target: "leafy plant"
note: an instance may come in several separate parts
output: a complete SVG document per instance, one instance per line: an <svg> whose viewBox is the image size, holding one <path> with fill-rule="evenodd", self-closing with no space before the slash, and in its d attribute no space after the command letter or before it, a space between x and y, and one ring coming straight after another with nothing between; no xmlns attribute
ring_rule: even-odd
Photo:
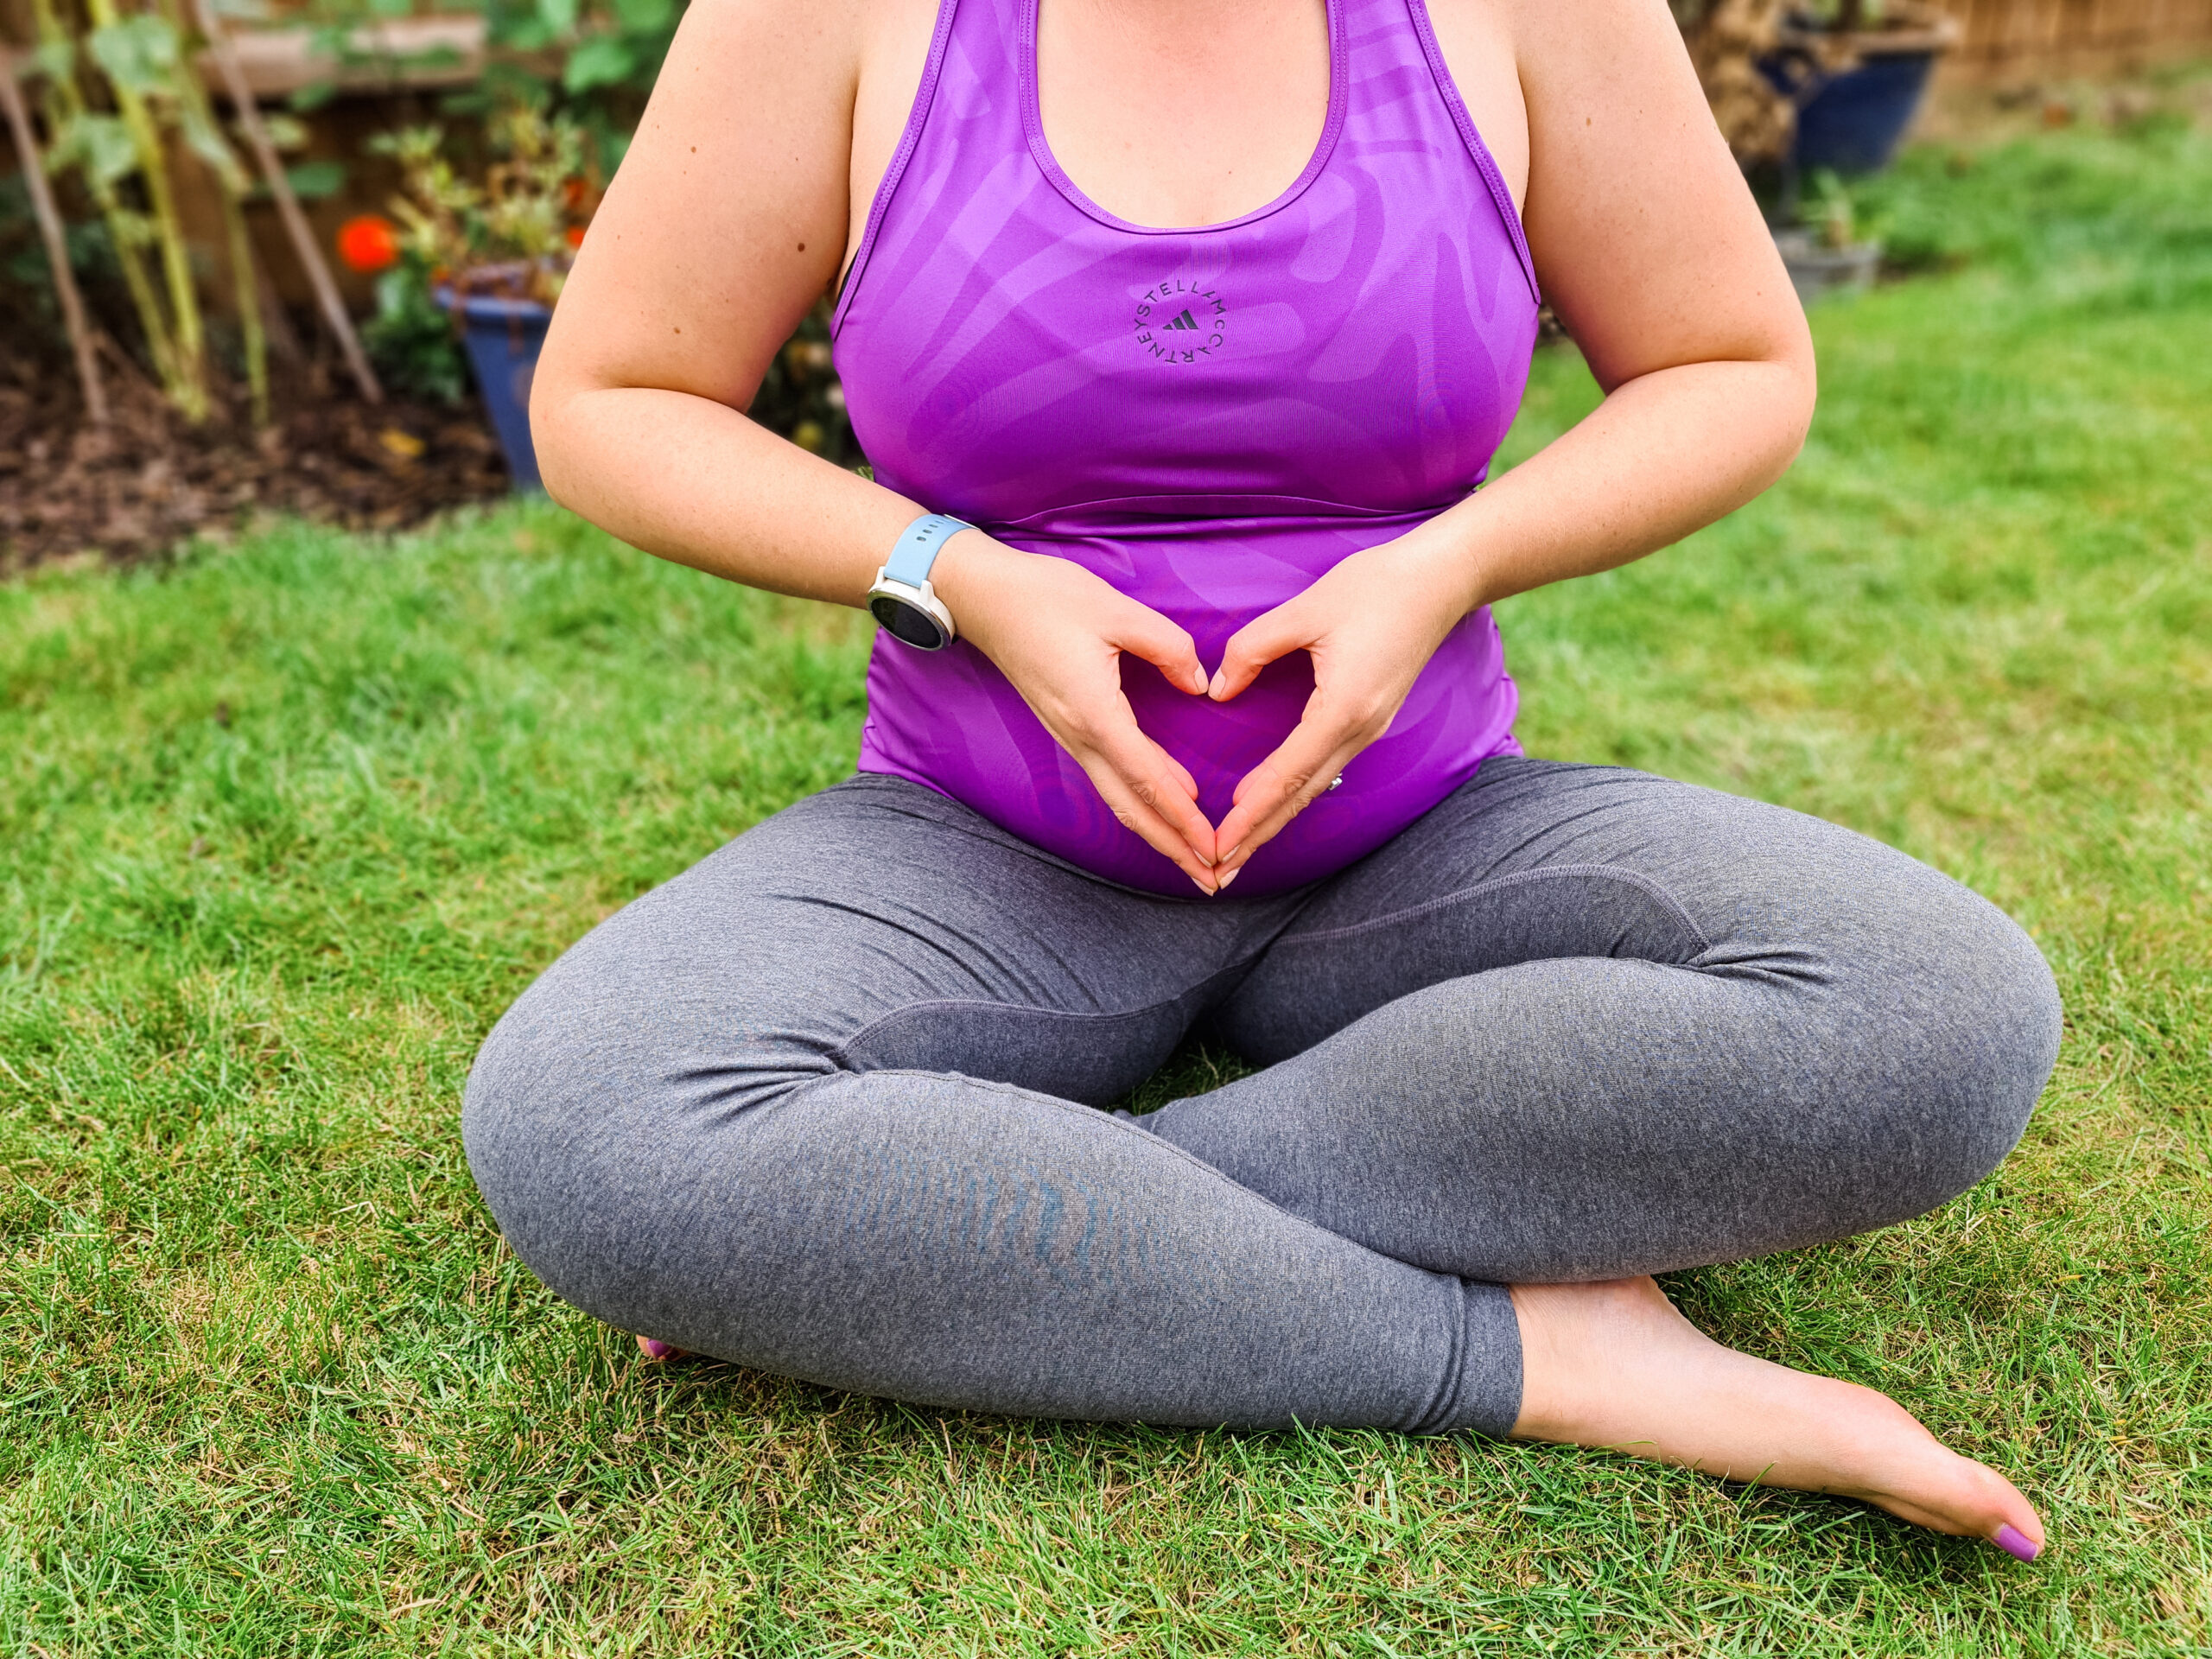
<svg viewBox="0 0 2212 1659"><path fill-rule="evenodd" d="M376 279L376 312L361 328L362 341L384 380L401 395L454 406L461 402L467 390L467 375L451 318L436 305L428 274L417 262L404 259Z"/></svg>
<svg viewBox="0 0 2212 1659"><path fill-rule="evenodd" d="M1799 0L1791 7L1792 21L1801 27L1811 27L1846 33L1883 28L1889 8L1883 0Z"/></svg>
<svg viewBox="0 0 2212 1659"><path fill-rule="evenodd" d="M143 336L149 361L168 400L188 421L198 424L213 412L207 381L207 338L191 254L179 215L168 141L173 136L213 175L224 218L256 422L267 416L266 363L252 254L243 212L251 185L246 170L219 125L190 59L195 37L176 0L156 0L153 10L124 10L113 0L86 0L84 16L65 15L54 0L32 0L39 43L34 60L46 79L45 110L52 137L48 170L76 169L100 214ZM149 258L161 272L157 288Z"/></svg>
<svg viewBox="0 0 2212 1659"><path fill-rule="evenodd" d="M1670 6L1716 121L1732 153L1745 165L1775 161L1786 152L1795 130L1794 107L1761 69L1760 60L1775 48L1783 0L1670 0Z"/></svg>
<svg viewBox="0 0 2212 1659"><path fill-rule="evenodd" d="M460 402L467 381L452 321L435 302L436 289L556 302L600 192L589 161L590 144L581 125L563 116L548 116L541 104L512 96L493 110L484 137L493 160L477 170L456 163L442 126L416 126L371 140L370 148L398 162L404 187L389 205L398 226L387 227L397 257L377 279L377 313L363 330L365 342L386 377L408 394L450 404Z"/></svg>
<svg viewBox="0 0 2212 1659"><path fill-rule="evenodd" d="M395 158L403 171L403 190L391 200L404 257L426 274L462 289L505 293L554 303L600 194L588 164L584 130L565 117L550 117L535 103L516 100L496 108L486 125L487 143L495 158L476 178L464 174L448 154L444 129L435 125L410 128L371 140L371 150Z"/></svg>
<svg viewBox="0 0 2212 1659"><path fill-rule="evenodd" d="M658 73L684 9L684 0L487 0L484 7L492 45L512 55L499 65L490 92L556 104L587 131L605 168L611 173L627 147L635 118ZM529 67L531 60L549 53L558 54L558 74L547 77Z"/></svg>
<svg viewBox="0 0 2212 1659"><path fill-rule="evenodd" d="M480 86L444 97L441 108L449 116L483 117L506 103L521 102L563 113L584 130L604 172L618 166L684 11L686 0L480 0L454 9L477 11L485 18L491 58ZM375 62L391 70L450 55L444 48L417 54L395 54L364 48L362 25L411 14L411 0L314 0L310 10L314 48L344 66ZM336 89L326 81L294 96L295 109L309 110Z"/></svg>
<svg viewBox="0 0 2212 1659"><path fill-rule="evenodd" d="M1858 213L1852 192L1834 171L1824 168L1813 173L1801 215L1821 246L1837 251L1859 244Z"/></svg>

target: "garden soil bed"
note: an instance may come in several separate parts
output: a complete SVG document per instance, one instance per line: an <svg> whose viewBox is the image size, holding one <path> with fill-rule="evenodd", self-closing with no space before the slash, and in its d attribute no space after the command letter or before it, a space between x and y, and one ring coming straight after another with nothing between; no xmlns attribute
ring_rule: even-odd
<svg viewBox="0 0 2212 1659"><path fill-rule="evenodd" d="M474 404L455 409L393 399L373 408L315 368L302 368L275 389L276 416L267 430L254 432L242 406L226 410L197 430L178 420L143 378L123 373L115 355L103 364L113 416L105 444L84 426L79 389L67 361L0 348L0 577L72 555L127 563L162 554L196 536L223 539L262 516L284 514L357 530L401 529L458 504L504 495L509 488L505 465Z"/></svg>

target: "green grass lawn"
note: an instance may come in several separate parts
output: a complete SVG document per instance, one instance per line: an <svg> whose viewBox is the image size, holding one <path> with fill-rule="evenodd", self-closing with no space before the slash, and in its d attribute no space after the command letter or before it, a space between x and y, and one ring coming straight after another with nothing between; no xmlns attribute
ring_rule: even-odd
<svg viewBox="0 0 2212 1659"><path fill-rule="evenodd" d="M2024 1145L1989 1181L1930 1217L1842 1245L1674 1277L1669 1289L1724 1340L1892 1392L1955 1446L2009 1470L2048 1516L2053 1546L2032 1567L1839 1501L1736 1487L1600 1453L1365 1433L1232 1435L946 1417L711 1365L645 1366L627 1338L555 1302L500 1243L461 1161L457 1106L473 1050L512 997L596 918L852 764L861 710L862 620L743 592L632 553L544 504L516 505L387 542L281 526L156 571L52 573L0 589L0 1643L6 1656L485 1651L810 1655L2165 1654L2212 1651L2212 137L2153 121L2127 134L2074 131L1971 157L1917 154L1878 194L1896 245L1938 272L1819 309L1823 407L1805 458L1770 496L1667 555L1503 607L1531 752L1631 763L1817 812L1882 837L1982 888L2037 933L2069 1011L2063 1058ZM1578 359L1544 353L1512 452L1522 455L1594 400Z"/></svg>

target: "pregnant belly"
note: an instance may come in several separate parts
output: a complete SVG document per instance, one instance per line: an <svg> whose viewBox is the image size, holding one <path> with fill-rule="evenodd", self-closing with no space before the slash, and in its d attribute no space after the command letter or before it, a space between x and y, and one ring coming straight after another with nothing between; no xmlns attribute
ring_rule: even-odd
<svg viewBox="0 0 2212 1659"><path fill-rule="evenodd" d="M880 635L871 663L860 768L911 779L960 801L1020 837L1099 875L1142 890L1197 897L1188 878L1114 818L1079 766L1062 750L991 662L964 641L930 654ZM1194 531L1186 499L1174 521L1133 514L1125 503L1089 522L1063 512L1052 524L990 526L1007 543L1074 560L1190 631L1210 671L1236 628L1306 588L1344 556L1398 535L1424 515L1361 518L1284 512L1211 518ZM1429 662L1387 734L1345 767L1344 785L1318 800L1250 860L1235 890L1242 897L1278 893L1333 873L1382 843L1467 779L1490 754L1516 752L1510 735L1516 700L1494 622L1485 607L1463 620ZM1313 686L1310 660L1300 652L1272 665L1228 704L1174 690L1151 664L1125 657L1122 681L1140 726L1193 774L1205 815L1217 824L1230 810L1234 787L1295 728Z"/></svg>

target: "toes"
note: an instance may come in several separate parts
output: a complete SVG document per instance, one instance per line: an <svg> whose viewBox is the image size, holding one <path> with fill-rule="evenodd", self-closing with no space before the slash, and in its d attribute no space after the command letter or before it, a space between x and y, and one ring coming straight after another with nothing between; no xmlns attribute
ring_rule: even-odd
<svg viewBox="0 0 2212 1659"><path fill-rule="evenodd" d="M1952 1473L1948 1479L1918 1484L1917 1502L1897 1496L1898 1486L1857 1494L1877 1507L1915 1524L1952 1535L1980 1537L2024 1561L2034 1560L2045 1544L2044 1530L2033 1508L2012 1484L1995 1469L1951 1452Z"/></svg>

